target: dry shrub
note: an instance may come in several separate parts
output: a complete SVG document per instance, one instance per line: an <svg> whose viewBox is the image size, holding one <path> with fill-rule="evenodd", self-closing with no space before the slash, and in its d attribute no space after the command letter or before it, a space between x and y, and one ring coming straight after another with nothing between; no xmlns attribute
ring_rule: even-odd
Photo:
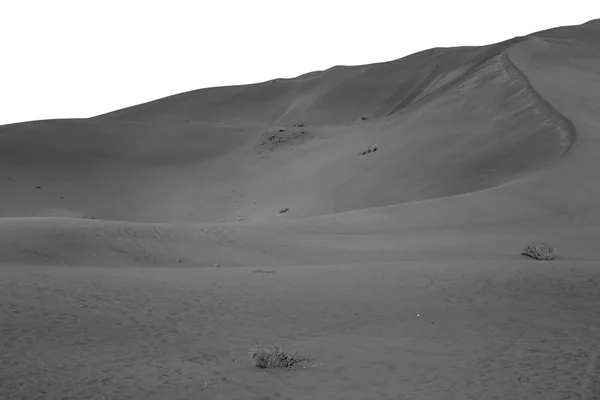
<svg viewBox="0 0 600 400"><path fill-rule="evenodd" d="M532 258L538 260L543 260L545 261L552 260L556 257L553 254L553 247L546 243L532 243L527 245L521 254Z"/></svg>
<svg viewBox="0 0 600 400"><path fill-rule="evenodd" d="M289 368L299 362L305 361L306 360L297 358L297 352L295 351L287 352L282 346L274 345L264 346L256 345L249 350L249 356L253 359L255 366L261 369L274 368Z"/></svg>

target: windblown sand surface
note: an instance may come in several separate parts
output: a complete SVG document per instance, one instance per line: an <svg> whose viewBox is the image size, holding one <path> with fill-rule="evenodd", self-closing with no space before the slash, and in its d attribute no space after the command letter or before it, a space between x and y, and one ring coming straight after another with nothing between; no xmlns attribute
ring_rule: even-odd
<svg viewBox="0 0 600 400"><path fill-rule="evenodd" d="M37 121L0 127L0 399L600 399L600 269L598 253L600 217L600 21L579 26L558 28L488 46L428 50L396 61L357 67L341 67L260 84L193 91L88 119ZM310 359L287 370L258 370L246 354L251 345L275 342L296 350ZM519 254L532 241L548 241L556 250L556 260L538 263ZM375 143L378 151L360 154Z"/></svg>

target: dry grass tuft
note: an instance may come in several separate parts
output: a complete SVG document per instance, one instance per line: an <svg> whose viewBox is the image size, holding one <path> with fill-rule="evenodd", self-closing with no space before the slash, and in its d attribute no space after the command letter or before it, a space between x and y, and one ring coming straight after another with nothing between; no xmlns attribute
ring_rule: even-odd
<svg viewBox="0 0 600 400"><path fill-rule="evenodd" d="M290 368L295 364L306 360L301 358L297 358L297 351L287 352L282 346L274 345L264 346L256 345L249 349L249 355L253 360L256 367L261 369L274 368Z"/></svg>
<svg viewBox="0 0 600 400"><path fill-rule="evenodd" d="M543 260L545 261L552 260L556 257L553 254L553 248L551 245L544 243L532 243L527 245L521 254L532 258L538 260Z"/></svg>

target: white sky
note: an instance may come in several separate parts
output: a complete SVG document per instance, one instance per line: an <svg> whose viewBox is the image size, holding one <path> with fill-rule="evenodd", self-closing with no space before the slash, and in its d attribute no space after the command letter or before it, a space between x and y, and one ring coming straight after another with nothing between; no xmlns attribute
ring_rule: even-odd
<svg viewBox="0 0 600 400"><path fill-rule="evenodd" d="M336 0L212 0L181 1L173 0L0 0L0 124L39 119L89 117L173 94L204 87L251 83L277 78L287 78L337 65L355 65L393 60L427 48L488 44L558 26L579 24L600 17L600 3L593 0L546 0L456 1L422 0L370 1Z"/></svg>

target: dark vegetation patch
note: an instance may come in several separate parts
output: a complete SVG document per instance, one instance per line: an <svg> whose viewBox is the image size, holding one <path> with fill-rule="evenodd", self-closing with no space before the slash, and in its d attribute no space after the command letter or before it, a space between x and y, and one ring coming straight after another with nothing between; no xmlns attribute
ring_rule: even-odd
<svg viewBox="0 0 600 400"><path fill-rule="evenodd" d="M254 148L256 150L260 153L267 152L272 152L278 149L288 148L293 145L299 145L313 138L315 136L306 130L294 129L287 130L283 129L275 129L264 132L261 136L258 142Z"/></svg>

